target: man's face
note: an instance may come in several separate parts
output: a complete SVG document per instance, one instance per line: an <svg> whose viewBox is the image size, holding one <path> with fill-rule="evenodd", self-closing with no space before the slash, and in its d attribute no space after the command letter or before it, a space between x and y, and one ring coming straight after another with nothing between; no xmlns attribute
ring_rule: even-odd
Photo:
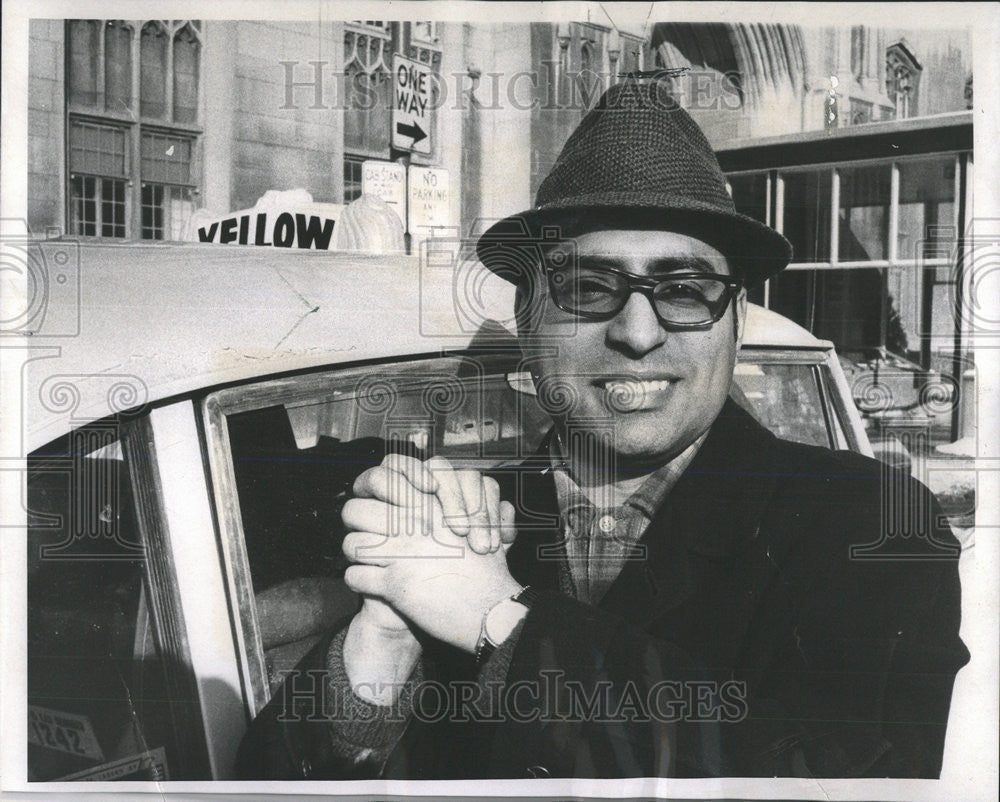
<svg viewBox="0 0 1000 802"><path fill-rule="evenodd" d="M733 303L728 304L723 318L706 329L679 331L662 326L647 296L633 291L622 310L609 320L590 320L559 309L547 294L533 330L539 338L521 337L544 405L550 389L563 387L574 400L568 414L550 405L554 419L563 424L585 419L611 423L616 454L630 465L658 465L678 454L711 425L728 395L745 314L745 292L738 295L738 336L734 336ZM604 230L586 233L573 240L578 265L611 268L642 276L666 276L673 272L695 270L731 275L724 255L701 240L679 233L650 230Z"/></svg>

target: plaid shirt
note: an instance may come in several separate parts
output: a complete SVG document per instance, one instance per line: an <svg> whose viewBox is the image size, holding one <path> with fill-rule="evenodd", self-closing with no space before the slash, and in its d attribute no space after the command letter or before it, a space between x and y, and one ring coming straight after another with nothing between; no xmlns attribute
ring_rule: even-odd
<svg viewBox="0 0 1000 802"><path fill-rule="evenodd" d="M565 560L560 571L560 583L562 590L580 601L592 604L599 603L628 560L645 559L645 547L638 542L655 513L694 457L706 437L707 431L679 455L649 476L634 493L619 506L614 506L608 485L594 489L604 498L591 499L572 477L557 437L551 439L550 453L560 515L560 525L565 538Z"/></svg>

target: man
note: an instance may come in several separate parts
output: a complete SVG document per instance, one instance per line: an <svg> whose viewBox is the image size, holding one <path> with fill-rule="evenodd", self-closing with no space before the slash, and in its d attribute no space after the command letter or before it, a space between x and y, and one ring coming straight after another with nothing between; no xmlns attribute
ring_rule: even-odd
<svg viewBox="0 0 1000 802"><path fill-rule="evenodd" d="M868 458L778 440L728 397L746 313L746 287L756 286L788 264L791 248L779 234L735 211L713 152L698 127L655 83L611 88L570 137L530 211L496 224L478 243L478 255L490 269L517 283L518 340L553 429L538 457L490 477L397 453L359 476L343 512L348 584L365 598L358 614L319 644L254 723L240 754L245 776L330 778L383 777L425 778L687 776L938 776L954 675L969 657L959 638L958 547L927 489L907 479L911 507L883 503L882 468ZM931 543L948 548L951 559L892 560L891 544L875 559L851 559L851 545L877 542L884 529L903 534L914 510L927 514Z"/></svg>

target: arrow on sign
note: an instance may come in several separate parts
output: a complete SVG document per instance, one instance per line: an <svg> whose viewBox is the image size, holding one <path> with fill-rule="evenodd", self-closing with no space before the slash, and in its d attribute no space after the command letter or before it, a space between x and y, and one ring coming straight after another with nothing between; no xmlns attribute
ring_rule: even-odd
<svg viewBox="0 0 1000 802"><path fill-rule="evenodd" d="M396 127L396 132L401 135L409 137L413 139L413 145L427 137L427 135L416 121L411 125L405 124L401 122L397 122Z"/></svg>

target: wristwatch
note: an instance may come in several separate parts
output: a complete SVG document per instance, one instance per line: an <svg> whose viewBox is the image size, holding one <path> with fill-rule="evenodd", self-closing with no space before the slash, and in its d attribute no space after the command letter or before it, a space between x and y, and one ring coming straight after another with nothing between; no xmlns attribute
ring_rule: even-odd
<svg viewBox="0 0 1000 802"><path fill-rule="evenodd" d="M538 595L530 586L525 586L515 594L497 603L484 614L475 653L475 663L478 670L492 654L510 635L532 606Z"/></svg>

